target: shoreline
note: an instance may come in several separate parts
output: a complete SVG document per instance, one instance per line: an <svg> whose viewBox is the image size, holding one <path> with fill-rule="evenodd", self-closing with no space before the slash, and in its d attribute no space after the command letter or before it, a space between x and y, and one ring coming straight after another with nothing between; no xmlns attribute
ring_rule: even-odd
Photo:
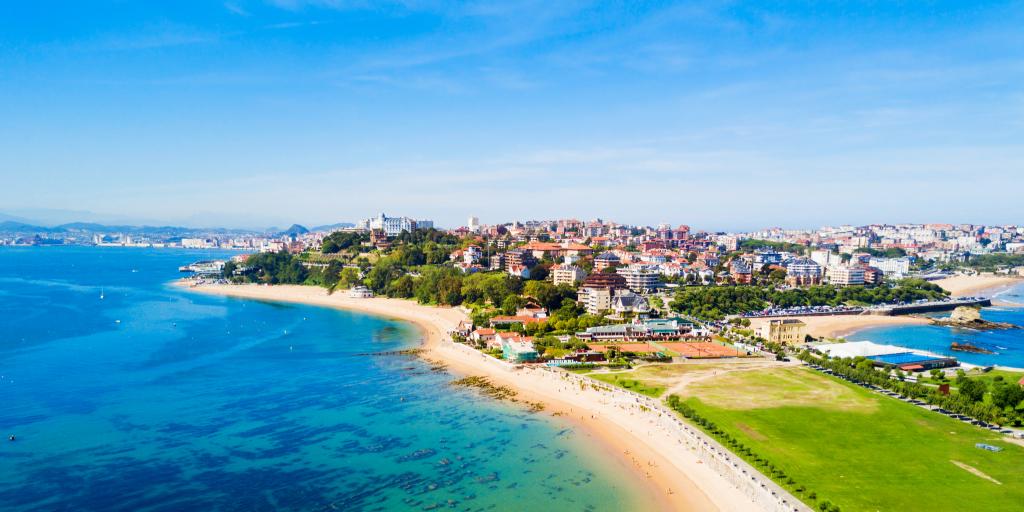
<svg viewBox="0 0 1024 512"><path fill-rule="evenodd" d="M595 441L596 448L612 456L633 481L629 484L643 490L658 510L688 511L757 509L754 502L684 447L671 444L668 436L660 430L652 430L657 418L625 411L617 403L588 394L568 392L568 383L531 375L536 370L513 370L510 365L463 346L448 342L448 335L467 315L460 309L424 306L408 300L384 298L354 299L341 291L329 296L323 288L297 285L202 285L191 287L178 280L176 285L194 292L248 299L297 303L341 309L410 322L419 328L423 335L423 358L445 364L454 374L486 376L493 384L512 387L520 399L544 404L544 413L563 418L578 428L580 434Z"/></svg>
<svg viewBox="0 0 1024 512"><path fill-rule="evenodd" d="M771 318L770 320L789 319L795 319L805 322L808 334L816 338L843 338L868 328L905 325L924 325L930 323L926 318L906 315L900 316L870 315L836 315L826 316L794 316ZM751 318L751 328L756 329L770 319L761 318Z"/></svg>
<svg viewBox="0 0 1024 512"><path fill-rule="evenodd" d="M959 275L933 281L937 285L950 292L951 296L956 297L982 295L991 297L1024 282L1024 278L1016 276L987 274L980 275ZM992 305L997 305L995 299Z"/></svg>
<svg viewBox="0 0 1024 512"><path fill-rule="evenodd" d="M905 325L926 325L930 322L924 318L913 315L856 315L796 316L778 317L772 319L799 319L807 325L807 333L817 338L840 338L847 337L869 328ZM1024 307L1024 305L998 300L998 295L1024 283L1024 278L1013 276L990 275L960 275L934 281L935 284L950 292L952 297L960 297L982 295L991 298L993 307ZM756 329L768 319L751 318L751 327Z"/></svg>

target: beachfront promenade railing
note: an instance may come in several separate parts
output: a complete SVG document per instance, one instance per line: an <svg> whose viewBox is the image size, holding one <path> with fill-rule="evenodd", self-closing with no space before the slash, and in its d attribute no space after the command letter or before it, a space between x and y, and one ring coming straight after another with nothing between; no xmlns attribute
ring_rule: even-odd
<svg viewBox="0 0 1024 512"><path fill-rule="evenodd" d="M654 428L658 429L679 446L684 446L709 468L721 476L734 487L742 492L760 510L775 512L811 512L812 509L706 434L685 422L680 416L657 400L640 394L612 386L588 377L557 368L515 365L499 360L463 344L445 339L444 344L451 348L478 358L497 368L510 372L552 381L556 384L568 384L584 393L594 392L601 403L612 405L628 413L641 415ZM665 452L667 447L661 447L660 451ZM566 396L567 401L571 401L572 396Z"/></svg>

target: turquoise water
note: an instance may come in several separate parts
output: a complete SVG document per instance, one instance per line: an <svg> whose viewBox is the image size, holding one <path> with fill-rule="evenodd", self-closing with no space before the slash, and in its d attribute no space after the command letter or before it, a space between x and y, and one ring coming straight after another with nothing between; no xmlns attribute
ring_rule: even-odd
<svg viewBox="0 0 1024 512"><path fill-rule="evenodd" d="M858 332L848 338L853 341L872 341L877 343L890 344L929 351L954 357L964 362L979 365L998 365L1017 368L1024 368L1024 329L980 331L927 325L905 326L869 328ZM984 319L1024 326L1024 285L1019 285L999 294L996 299L1014 305L983 308L982 315ZM968 343L993 351L995 354L978 354L949 351L951 342Z"/></svg>
<svg viewBox="0 0 1024 512"><path fill-rule="evenodd" d="M586 445L583 438L559 420L481 398L476 392L448 386L453 377L409 356L370 356L362 354L414 347L420 334L410 325L344 311L196 295L168 285L178 266L214 254L176 250L57 248L0 248L0 433L0 510L434 510L623 510L637 507L639 491L622 485L617 462Z"/></svg>

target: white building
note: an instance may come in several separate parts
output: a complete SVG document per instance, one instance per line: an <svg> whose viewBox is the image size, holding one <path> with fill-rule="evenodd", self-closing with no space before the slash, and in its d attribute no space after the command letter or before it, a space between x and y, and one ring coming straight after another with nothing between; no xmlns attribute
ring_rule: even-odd
<svg viewBox="0 0 1024 512"><path fill-rule="evenodd" d="M842 286L863 285L865 282L865 271L862 267L837 266L828 267L827 275L830 283L834 285Z"/></svg>
<svg viewBox="0 0 1024 512"><path fill-rule="evenodd" d="M478 231L480 227L479 221L478 217L474 216L469 216L467 223L467 228L471 231Z"/></svg>
<svg viewBox="0 0 1024 512"><path fill-rule="evenodd" d="M897 258L883 258L871 257L868 262L869 266L877 268L883 272L886 277L902 278L908 274L910 269L910 258L905 257Z"/></svg>
<svg viewBox="0 0 1024 512"><path fill-rule="evenodd" d="M203 249L215 247L214 242L210 240L199 238L181 238L181 247L189 249Z"/></svg>
<svg viewBox="0 0 1024 512"><path fill-rule="evenodd" d="M433 221L427 220L417 220L406 217L387 217L383 212L377 217L366 219L357 224L357 228L368 230L381 230L388 236L396 236L400 234L404 231L412 232L418 229L428 229L433 227Z"/></svg>
<svg viewBox="0 0 1024 512"><path fill-rule="evenodd" d="M625 267L621 267L616 270L617 273L625 278L627 287L635 292L642 293L650 291L659 288L661 285L659 269L655 266L639 264L631 264Z"/></svg>
<svg viewBox="0 0 1024 512"><path fill-rule="evenodd" d="M787 282L792 285L807 285L820 284L822 277L822 267L814 261L808 258L796 258L786 262L785 266L787 271Z"/></svg>
<svg viewBox="0 0 1024 512"><path fill-rule="evenodd" d="M840 255L834 254L827 250L814 250L811 254L810 259L822 267L825 268L836 265L839 265L840 261Z"/></svg>
<svg viewBox="0 0 1024 512"><path fill-rule="evenodd" d="M370 289L365 286L353 286L349 291L349 297L354 298L373 298L373 293Z"/></svg>
<svg viewBox="0 0 1024 512"><path fill-rule="evenodd" d="M574 265L568 264L561 264L553 267L551 272L553 283L554 285L567 284L574 285L576 282L581 281L586 277L586 272Z"/></svg>
<svg viewBox="0 0 1024 512"><path fill-rule="evenodd" d="M651 309L650 305L646 298L627 290L624 290L617 293L611 298L610 307L615 313L620 315L624 313L636 313L640 314L649 313Z"/></svg>

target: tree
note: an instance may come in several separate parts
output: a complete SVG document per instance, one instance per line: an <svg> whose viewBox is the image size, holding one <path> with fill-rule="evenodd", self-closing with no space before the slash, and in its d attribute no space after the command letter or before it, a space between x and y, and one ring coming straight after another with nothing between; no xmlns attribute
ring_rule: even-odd
<svg viewBox="0 0 1024 512"><path fill-rule="evenodd" d="M387 288L387 294L389 297L400 298L413 298L415 291L415 285L414 280L410 275L406 274L391 283Z"/></svg>
<svg viewBox="0 0 1024 512"><path fill-rule="evenodd" d="M340 280L340 274L342 270L342 264L336 260L332 260L321 270L321 284L332 290L336 287Z"/></svg>
<svg viewBox="0 0 1024 512"><path fill-rule="evenodd" d="M1024 388L1014 383L1004 383L993 387L991 398L994 405L1001 409L1008 408L1017 408L1024 400Z"/></svg>
<svg viewBox="0 0 1024 512"><path fill-rule="evenodd" d="M549 266L545 264L541 263L529 269L530 279L538 281L544 281L548 277L549 273Z"/></svg>
<svg viewBox="0 0 1024 512"><path fill-rule="evenodd" d="M325 254L336 253L354 246L358 246L365 242L369 241L369 234L361 232L348 232L338 231L328 235L323 241L321 247L321 252Z"/></svg>
<svg viewBox="0 0 1024 512"><path fill-rule="evenodd" d="M300 261L285 251L253 254L249 257L246 263L247 269L243 277L250 282L259 282L271 284L299 284L305 281L309 273Z"/></svg>
<svg viewBox="0 0 1024 512"><path fill-rule="evenodd" d="M978 402L982 401L987 388L984 382L976 379L966 379L965 377L964 381L959 383L958 392L972 402Z"/></svg>
<svg viewBox="0 0 1024 512"><path fill-rule="evenodd" d="M377 264L367 273L365 281L367 286L376 293L380 294L384 293L390 283L400 277L404 272L400 265L395 261L389 258L383 258L377 262Z"/></svg>
<svg viewBox="0 0 1024 512"><path fill-rule="evenodd" d="M339 281L340 285L345 288L350 288L361 283L359 270L357 268L347 267L340 270Z"/></svg>
<svg viewBox="0 0 1024 512"><path fill-rule="evenodd" d="M461 291L462 285L461 280L456 276L452 275L448 275L441 278L438 283L437 296L437 303L445 305L459 305L462 301L462 296Z"/></svg>
<svg viewBox="0 0 1024 512"><path fill-rule="evenodd" d="M501 306L502 312L507 315L514 315L517 310L522 306L522 300L520 297L513 295L508 295L503 301Z"/></svg>
<svg viewBox="0 0 1024 512"><path fill-rule="evenodd" d="M399 263L405 266L418 266L426 263L426 257L423 251L419 246L412 245L402 247L396 254L395 257Z"/></svg>

